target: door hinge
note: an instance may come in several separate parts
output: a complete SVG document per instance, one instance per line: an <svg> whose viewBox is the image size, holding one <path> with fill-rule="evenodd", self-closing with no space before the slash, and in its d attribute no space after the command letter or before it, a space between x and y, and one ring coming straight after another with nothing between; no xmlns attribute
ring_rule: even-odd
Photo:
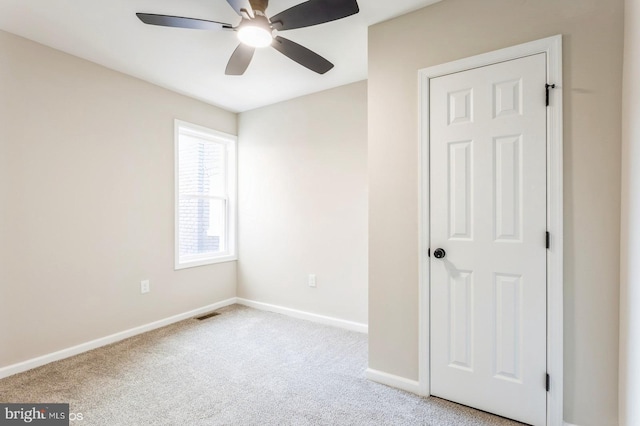
<svg viewBox="0 0 640 426"><path fill-rule="evenodd" d="M553 84L545 84L546 96L546 106L549 106L550 104L550 89L555 89L557 85Z"/></svg>
<svg viewBox="0 0 640 426"><path fill-rule="evenodd" d="M546 391L549 392L550 388L550 378L549 374L546 374Z"/></svg>
<svg viewBox="0 0 640 426"><path fill-rule="evenodd" d="M546 248L549 249L550 247L550 233L548 232L546 232Z"/></svg>

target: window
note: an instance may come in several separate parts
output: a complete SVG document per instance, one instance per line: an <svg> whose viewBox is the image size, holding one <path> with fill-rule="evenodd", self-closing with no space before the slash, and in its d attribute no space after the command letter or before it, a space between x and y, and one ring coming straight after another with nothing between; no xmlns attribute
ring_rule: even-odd
<svg viewBox="0 0 640 426"><path fill-rule="evenodd" d="M188 123L176 120L175 125L175 185L176 189L175 238L175 268L179 269L237 259L236 252L236 137Z"/></svg>

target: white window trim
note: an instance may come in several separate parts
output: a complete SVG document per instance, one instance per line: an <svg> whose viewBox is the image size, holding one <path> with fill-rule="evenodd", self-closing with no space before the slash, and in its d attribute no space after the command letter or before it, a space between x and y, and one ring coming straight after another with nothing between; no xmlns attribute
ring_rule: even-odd
<svg viewBox="0 0 640 426"><path fill-rule="evenodd" d="M429 79L437 77L540 53L546 53L548 83L557 85L555 89L550 91L550 105L547 109L547 226L551 236L551 247L547 252L547 372L550 376L550 389L547 395L547 426L563 426L563 392L564 388L563 337L563 163L562 35L551 37L419 70L419 93L420 153L419 157L420 183L420 230L419 257L420 261L419 280L420 284L419 299L419 395L430 396L430 375L429 366L430 340L429 297L430 291L428 250L429 246L429 211L428 199L429 175Z"/></svg>
<svg viewBox="0 0 640 426"><path fill-rule="evenodd" d="M174 122L174 269L176 270L237 260L237 136L218 131L177 119ZM227 149L227 173L228 184L232 190L228 193L227 230L227 249L222 255L193 255L192 260L180 262L179 243L179 187L178 183L179 175L179 139L181 133L185 133L224 144ZM233 166L231 171L229 165Z"/></svg>

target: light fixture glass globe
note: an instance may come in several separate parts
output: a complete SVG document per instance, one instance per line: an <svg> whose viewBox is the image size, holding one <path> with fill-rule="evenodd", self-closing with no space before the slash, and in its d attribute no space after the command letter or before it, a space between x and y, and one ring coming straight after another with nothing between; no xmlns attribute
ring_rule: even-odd
<svg viewBox="0 0 640 426"><path fill-rule="evenodd" d="M271 30L262 25L251 25L254 23L247 23L238 30L238 37L241 42L255 48L260 48L270 46L273 39Z"/></svg>

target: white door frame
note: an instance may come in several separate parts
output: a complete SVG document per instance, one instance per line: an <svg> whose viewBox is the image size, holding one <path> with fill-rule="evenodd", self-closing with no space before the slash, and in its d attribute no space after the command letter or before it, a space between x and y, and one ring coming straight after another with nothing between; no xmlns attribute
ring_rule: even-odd
<svg viewBox="0 0 640 426"><path fill-rule="evenodd" d="M547 84L555 84L555 89L550 90L550 105L547 110L547 229L551 236L550 247L547 251L547 371L550 376L550 389L547 395L547 426L563 426L563 119L562 96L562 35L547 38L419 70L419 88L420 184L419 193L420 199L419 252L420 265L419 276L419 384L420 395L430 396L430 276L428 252L430 241L429 229L430 217L429 181L430 177L429 162L429 80L441 76L545 52L547 60ZM545 91L541 87L541 100Z"/></svg>

